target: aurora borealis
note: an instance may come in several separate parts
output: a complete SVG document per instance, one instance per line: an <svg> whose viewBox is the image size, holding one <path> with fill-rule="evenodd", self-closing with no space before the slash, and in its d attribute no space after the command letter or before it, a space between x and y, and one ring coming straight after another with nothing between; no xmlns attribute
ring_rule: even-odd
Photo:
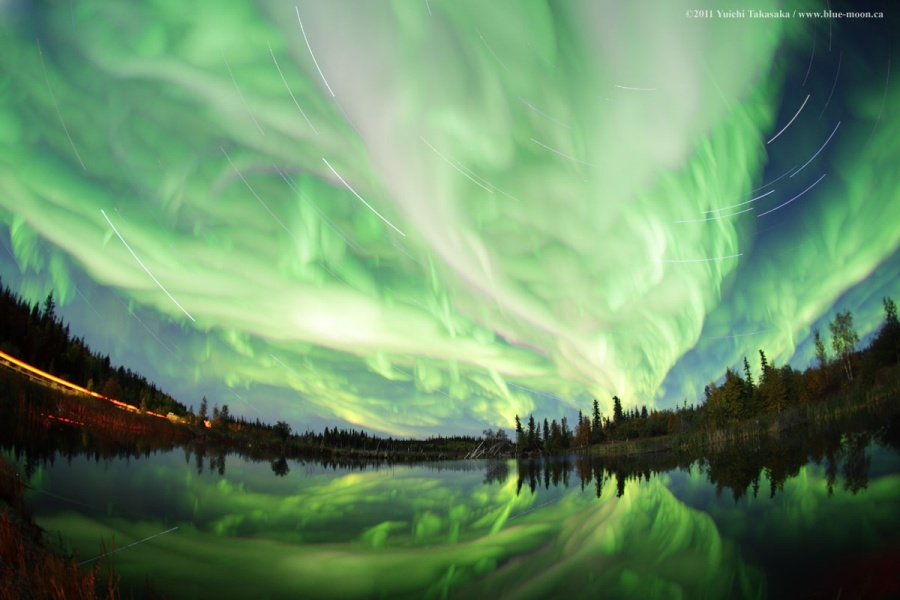
<svg viewBox="0 0 900 600"><path fill-rule="evenodd" d="M47 6L11 0L0 3L0 242L0 272L5 282L35 301L52 290L74 333L196 408L202 395L252 419L287 420L297 429L347 424L397 436L479 432L486 426L510 427L515 414L571 418L597 397L608 413L613 393L626 405L667 406L698 400L704 385L762 348L772 362L805 368L812 356L812 328L824 331L836 311L850 309L862 338L878 328L882 296L900 297L900 141L897 10L889 3L851 3L852 11L884 11L880 18L688 18L692 9L734 8L734 3L655 2L645 6L597 2L348 1L241 4L155 0L137 5L79 0ZM784 4L753 0L753 10L779 10ZM790 10L825 10L825 3L800 2Z"/></svg>

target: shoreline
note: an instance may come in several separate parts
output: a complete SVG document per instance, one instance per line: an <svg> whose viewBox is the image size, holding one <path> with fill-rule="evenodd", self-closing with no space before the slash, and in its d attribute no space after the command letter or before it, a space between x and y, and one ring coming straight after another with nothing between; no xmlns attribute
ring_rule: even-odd
<svg viewBox="0 0 900 600"><path fill-rule="evenodd" d="M866 389L855 388L817 403L794 407L783 412L734 423L725 428L693 430L661 436L603 443L566 452L588 460L607 459L622 464L696 461L722 452L753 454L762 448L788 444L802 436L820 433L851 435L859 426L897 418L900 413L900 386L896 376ZM54 550L46 532L35 523L25 501L25 479L14 462L0 455L0 579L0 599L38 597L57 593L51 590L64 589L67 598L119 598L118 580L109 561L81 570L73 558L64 556ZM453 453L425 449L428 444L450 443L447 439L419 441L394 440L391 449L371 452L354 448L301 448L293 444L278 447L274 444L257 446L228 432L198 431L187 440L183 436L137 439L133 436L119 436L96 425L64 425L54 421L40 420L37 427L43 434L32 440L38 444L49 441L51 432L67 431L66 437L81 443L100 444L113 451L139 455L145 452L190 447L206 461L211 455L237 453L254 460L277 460L313 458L324 461L410 464L449 460L464 460L471 448L459 448ZM551 458L555 455L519 456L511 454L496 458L521 460ZM183 434L193 430L183 425L171 424ZM30 433L19 422L19 432Z"/></svg>
<svg viewBox="0 0 900 600"><path fill-rule="evenodd" d="M0 401L6 402L10 428L4 437L18 440L38 456L61 438L77 445L102 445L107 451L135 454L180 446L208 456L235 454L257 461L296 460L306 459L389 463L410 463L481 458L512 459L534 459L565 454L584 454L594 457L622 457L668 452L700 456L704 451L758 442L802 429L839 426L861 414L874 413L887 416L900 410L900 368L889 368L882 380L867 387L858 386L835 393L819 401L789 408L778 413L761 415L715 428L699 426L663 435L602 442L582 447L570 447L554 454L543 451L520 453L511 439L498 443L495 452L478 455L481 439L458 436L415 440L368 438L362 447L352 444L315 442L308 434L294 434L282 439L272 434L262 436L253 431L227 430L177 423L115 408L97 400L80 398L47 388L8 371L0 374Z"/></svg>
<svg viewBox="0 0 900 600"><path fill-rule="evenodd" d="M791 435L800 430L821 430L831 428L843 429L856 418L889 417L900 412L900 382L893 381L888 385L876 385L864 392L856 389L832 396L818 403L796 406L779 413L736 422L726 427L673 433L662 436L595 444L582 451L594 457L624 457L669 452L680 454L699 454L711 450L720 450L726 447L757 443L761 441L776 441L786 435Z"/></svg>
<svg viewBox="0 0 900 600"><path fill-rule="evenodd" d="M75 557L65 557L52 549L47 539L47 532L36 524L25 502L24 494L25 482L15 466L0 454L0 599L57 598L84 599L120 599L119 580L108 561L98 561L89 569L80 568Z"/></svg>

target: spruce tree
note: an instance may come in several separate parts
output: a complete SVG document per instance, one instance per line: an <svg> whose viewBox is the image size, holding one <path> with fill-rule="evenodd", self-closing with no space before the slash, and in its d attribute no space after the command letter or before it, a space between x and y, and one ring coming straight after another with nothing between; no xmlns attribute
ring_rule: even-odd
<svg viewBox="0 0 900 600"><path fill-rule="evenodd" d="M763 387L767 379L769 367L764 351L761 348L759 351L761 368L760 387Z"/></svg>
<svg viewBox="0 0 900 600"><path fill-rule="evenodd" d="M827 364L827 356L824 342L818 329L814 329L814 341L816 357L819 363L819 368L824 368Z"/></svg>
<svg viewBox="0 0 900 600"><path fill-rule="evenodd" d="M526 442L525 434L519 417L517 413L515 416L515 423L516 443L519 450L523 448Z"/></svg>
<svg viewBox="0 0 900 600"><path fill-rule="evenodd" d="M751 392L754 386L752 375L746 355L743 360L744 371L745 375L745 382Z"/></svg>
<svg viewBox="0 0 900 600"><path fill-rule="evenodd" d="M885 312L885 324L890 327L894 327L898 325L898 321L897 308L895 302L889 297L883 297L883 305Z"/></svg>
<svg viewBox="0 0 900 600"><path fill-rule="evenodd" d="M621 424L624 420L623 411L621 401L618 396L614 396L613 399L614 404L613 413L613 424L617 425Z"/></svg>

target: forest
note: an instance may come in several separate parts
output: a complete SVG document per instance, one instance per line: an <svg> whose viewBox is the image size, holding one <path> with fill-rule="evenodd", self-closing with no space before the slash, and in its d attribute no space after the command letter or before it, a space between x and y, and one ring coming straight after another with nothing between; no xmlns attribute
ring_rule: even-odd
<svg viewBox="0 0 900 600"><path fill-rule="evenodd" d="M42 303L31 305L0 283L0 350L105 397L129 404L136 412L170 416L150 425L100 401L65 396L65 402L31 384L15 383L8 374L2 378L9 415L58 417L75 425L117 429L132 435L139 431L161 440L193 438L205 454L218 457L226 451L256 456L296 457L314 454L367 459L422 460L552 455L622 446L627 442L727 429L738 430L745 425L789 413L791 408L816 406L830 400L870 395L888 385L896 389L900 367L900 328L895 301L883 298L884 322L867 347L861 349L850 311L838 312L829 326L830 344L818 329L814 333L817 363L800 372L787 365L770 364L763 350L759 350L759 378L755 379L747 356L740 371L728 368L720 382L706 384L703 398L671 409L624 408L620 399L613 396L613 415L602 415L596 398L585 414L579 410L576 422L529 416L525 423L516 414L514 438L503 429L485 429L480 437L444 434L424 440L387 438L350 428L327 427L321 432L294 432L286 420L272 424L233 415L227 404L211 406L204 396L196 413L132 370L112 365L109 357L91 351L84 339L71 336L68 325L58 317L52 292ZM35 401L26 411L20 399L25 389Z"/></svg>
<svg viewBox="0 0 900 600"><path fill-rule="evenodd" d="M40 306L37 302L32 305L6 287L0 279L0 350L44 371L110 398L116 399L131 405L162 414L187 415L187 408L140 374L120 366L114 368L108 355L92 352L85 340L71 335L69 326L56 314L56 303L51 292Z"/></svg>
<svg viewBox="0 0 900 600"><path fill-rule="evenodd" d="M759 378L755 382L748 358L744 356L742 373L728 368L721 383L711 382L705 386L703 398L696 404L685 403L672 409L623 408L621 400L613 396L613 416L602 416L596 398L588 415L579 411L577 422L571 427L564 416L560 421L544 419L542 425L530 415L525 425L516 414L515 445L519 454L555 454L570 450L582 450L594 445L702 431L736 428L741 424L782 415L797 407L810 407L835 399L871 396L876 391L888 387L896 392L900 365L900 326L895 302L886 296L883 300L884 322L867 348L858 349L859 341L850 310L837 313L829 326L831 354L821 332L815 329L816 364L801 372L786 364L780 367L769 363L763 349L759 350Z"/></svg>

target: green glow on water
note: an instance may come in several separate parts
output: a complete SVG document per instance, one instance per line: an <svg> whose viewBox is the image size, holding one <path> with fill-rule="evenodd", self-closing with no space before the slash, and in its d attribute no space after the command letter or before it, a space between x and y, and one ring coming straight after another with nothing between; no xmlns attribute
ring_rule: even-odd
<svg viewBox="0 0 900 600"><path fill-rule="evenodd" d="M758 571L744 564L730 541L724 541L710 517L677 501L660 480L627 487L624 497L616 498L611 484L599 499L589 492L555 490L533 494L526 489L517 496L514 476L502 484L482 485L480 471L435 472L419 467L340 474L322 472L276 480L262 466L239 463L224 477L179 475L178 459L163 459L164 467L149 469L137 464L133 480L104 473L87 474L92 465L76 458L74 471L53 470L58 492L70 478L92 477L101 491L115 481L117 499L111 516L63 509L40 516L40 523L50 531L60 530L85 559L100 553L98 541L113 539L119 548L175 526L179 529L117 553L115 567L130 582L152 575L157 589L182 596L200 592L239 598L253 592L279 597L302 594L356 597L377 591L388 596L482 596L498 589L515 596L539 597L551 591L565 590L585 597L600 592L668 598L672 593L715 597L732 589L736 577L747 590L763 589ZM152 513L166 515L164 520L142 517Z"/></svg>
<svg viewBox="0 0 900 600"><path fill-rule="evenodd" d="M157 589L175 598L209 594L224 597L366 596L413 597L545 597L550 595L670 598L764 597L820 588L827 577L861 560L874 565L897 536L898 454L872 444L872 437L850 436L828 450L823 464L806 463L805 449L789 446L755 458L765 463L759 492L735 496L715 490L730 467L719 457L685 470L659 471L648 466L647 476L616 486L625 471L608 464L600 492L585 460L543 465L535 492L528 488L534 465L510 463L485 465L477 461L350 470L292 461L289 474L276 478L267 462L254 463L229 455L226 475L198 471L190 455L169 452L142 459L107 459L100 465L81 455L41 467L30 479L30 498L40 525L54 536L57 529L83 560L97 556L115 540L115 567L129 586L141 586L149 575ZM777 494L769 498L769 479L775 482ZM602 463L593 463L594 478Z"/></svg>

